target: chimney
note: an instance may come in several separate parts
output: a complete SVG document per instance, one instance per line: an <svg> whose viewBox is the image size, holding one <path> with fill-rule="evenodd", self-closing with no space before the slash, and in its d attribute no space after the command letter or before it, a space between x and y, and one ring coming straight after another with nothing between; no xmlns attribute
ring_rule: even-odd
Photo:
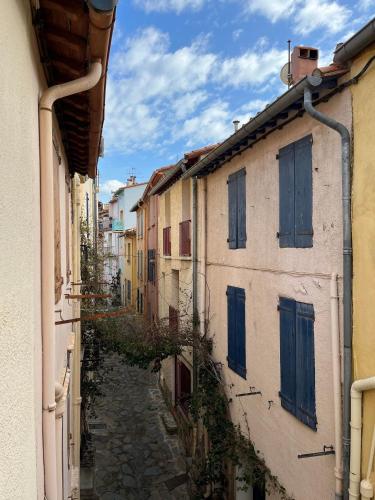
<svg viewBox="0 0 375 500"><path fill-rule="evenodd" d="M135 175L131 175L127 180L127 186L134 186L136 183L136 177Z"/></svg>
<svg viewBox="0 0 375 500"><path fill-rule="evenodd" d="M318 64L319 51L315 48L302 46L296 46L293 50L291 57L291 83L295 84L306 76L312 74L313 70L317 68Z"/></svg>
<svg viewBox="0 0 375 500"><path fill-rule="evenodd" d="M239 128L240 121L238 120L234 120L233 122L234 128L234 132L237 132Z"/></svg>

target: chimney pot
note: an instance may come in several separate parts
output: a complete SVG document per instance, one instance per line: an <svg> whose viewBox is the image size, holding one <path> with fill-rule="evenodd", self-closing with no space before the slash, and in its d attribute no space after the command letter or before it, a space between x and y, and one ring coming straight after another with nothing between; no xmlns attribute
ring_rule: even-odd
<svg viewBox="0 0 375 500"><path fill-rule="evenodd" d="M236 132L238 131L240 122L239 120L233 120L234 130Z"/></svg>

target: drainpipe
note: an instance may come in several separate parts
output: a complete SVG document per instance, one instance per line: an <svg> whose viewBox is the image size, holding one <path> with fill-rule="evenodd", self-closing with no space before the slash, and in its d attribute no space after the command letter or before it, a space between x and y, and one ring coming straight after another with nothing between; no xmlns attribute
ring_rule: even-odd
<svg viewBox="0 0 375 500"><path fill-rule="evenodd" d="M350 483L349 496L350 500L359 499L361 494L362 498L373 498L373 486L369 479L371 471L370 466L368 470L367 478L361 482L361 450L362 428L362 395L364 391L375 389L375 376L370 378L358 380L352 384L351 393L351 442L350 465ZM373 456L373 452L374 440L373 439L371 450ZM369 467L373 459L370 455Z"/></svg>
<svg viewBox="0 0 375 500"><path fill-rule="evenodd" d="M95 62L86 76L60 85L56 85L46 89L42 94L39 105L40 141L41 236L41 253L42 291L41 295L42 311L42 354L43 376L42 400L43 416L43 441L45 496L50 500L58 500L57 489L56 444L55 419L56 408L55 393L55 337L54 298L55 288L54 255L55 246L54 239L54 210L53 179L53 144L52 140L53 124L52 110L54 102L58 99L77 93L85 91L95 86L101 78L102 66L100 62Z"/></svg>
<svg viewBox="0 0 375 500"><path fill-rule="evenodd" d="M197 339L199 332L199 319L197 293L198 286L197 285L197 277L198 279L197 266L198 262L197 257L197 252L198 248L197 241L197 206L198 202L197 195L197 177L193 177L192 182L192 239L193 243L192 256L192 277L193 299L193 391L196 392L198 385L198 371L197 348Z"/></svg>
<svg viewBox="0 0 375 500"><path fill-rule="evenodd" d="M339 324L339 302L337 278L337 274L332 272L331 281L331 332L332 354L333 382L333 398L334 406L335 428L335 469L334 469L336 481L335 492L335 500L342 499L343 484L342 465L342 414L341 373L340 347Z"/></svg>
<svg viewBox="0 0 375 500"><path fill-rule="evenodd" d="M64 395L64 387L59 382L55 382L55 389L56 411L56 452L57 484L57 488L58 500L62 500L63 487L62 460L62 450L63 428L63 419L65 401L63 397Z"/></svg>
<svg viewBox="0 0 375 500"><path fill-rule="evenodd" d="M338 132L341 137L342 161L342 194L343 216L343 288L344 346L344 361L343 365L344 373L343 402L343 463L344 485L344 499L348 500L349 476L350 446L350 392L352 377L352 239L351 235L352 231L351 224L351 157L350 146L351 141L350 134L346 127L332 118L316 110L312 104L312 93L311 88L319 86L321 82L308 78L311 85L304 88L304 107L306 111L311 117Z"/></svg>

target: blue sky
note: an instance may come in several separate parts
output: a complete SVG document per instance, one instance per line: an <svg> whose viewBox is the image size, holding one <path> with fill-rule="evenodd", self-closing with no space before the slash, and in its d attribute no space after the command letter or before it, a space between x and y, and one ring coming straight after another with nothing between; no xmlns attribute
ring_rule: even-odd
<svg viewBox="0 0 375 500"><path fill-rule="evenodd" d="M375 14L375 0L126 0L119 0L115 29L112 44L107 86L106 115L104 128L105 156L99 163L102 200L107 200L112 190L123 184L130 173L135 173L139 182L147 181L154 169L177 161L185 152L225 139L233 130L233 118L245 122L287 89L279 78L280 69L287 60L287 40L291 39L293 45L310 45L320 49L320 66L330 63L336 43L346 40Z"/></svg>

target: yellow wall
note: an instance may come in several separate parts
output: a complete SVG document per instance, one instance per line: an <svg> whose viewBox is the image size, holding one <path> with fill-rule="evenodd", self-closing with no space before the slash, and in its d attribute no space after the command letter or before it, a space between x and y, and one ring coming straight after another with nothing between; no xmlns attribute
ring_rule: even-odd
<svg viewBox="0 0 375 500"><path fill-rule="evenodd" d="M357 85L351 86L353 101L354 162L353 173L353 204L352 208L353 218L353 264L354 268L353 297L353 343L354 379L364 378L375 375L375 142L374 138L375 118L375 101L373 97L375 86L375 64L373 63L367 72L359 81ZM364 394L363 432L362 473L366 473L370 445L375 418L375 390ZM354 61L351 70L352 76L358 73L366 63L370 57L375 55L375 43Z"/></svg>

